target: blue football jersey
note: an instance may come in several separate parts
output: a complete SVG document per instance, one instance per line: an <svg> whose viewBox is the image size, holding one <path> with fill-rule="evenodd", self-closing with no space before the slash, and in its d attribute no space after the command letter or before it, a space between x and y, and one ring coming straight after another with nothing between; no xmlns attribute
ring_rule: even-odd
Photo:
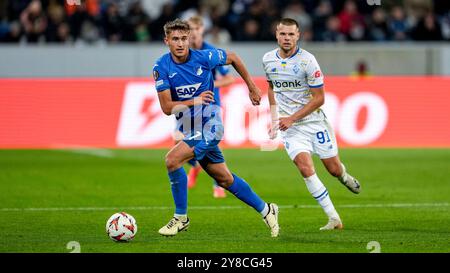
<svg viewBox="0 0 450 273"><path fill-rule="evenodd" d="M216 68L212 70L213 75L213 79L216 80L218 73L222 75L223 76L227 75L230 71L228 67L229 66L217 66ZM221 105L220 100L220 92L219 88L215 87L214 90L214 100L216 101L213 103L220 106ZM207 49L216 49L214 46L206 42L203 42L202 46L202 50Z"/></svg>
<svg viewBox="0 0 450 273"><path fill-rule="evenodd" d="M227 57L224 49L215 49L197 50L190 49L187 61L183 63L176 63L169 52L157 60L153 68L153 75L155 82L156 89L159 93L165 90L170 90L173 101L183 101L192 99L198 96L205 91L214 91L214 78L212 70L219 66L224 65ZM223 127L220 116L220 109L217 105L212 104L208 105L200 105L188 108L184 108L175 114L177 121L177 127L188 138L191 136L198 136L198 132L202 132L202 138L217 138L217 134L223 134Z"/></svg>

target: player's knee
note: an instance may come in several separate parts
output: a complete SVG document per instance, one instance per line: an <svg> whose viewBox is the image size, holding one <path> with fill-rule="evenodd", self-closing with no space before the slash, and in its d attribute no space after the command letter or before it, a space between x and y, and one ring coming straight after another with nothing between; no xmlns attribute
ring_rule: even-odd
<svg viewBox="0 0 450 273"><path fill-rule="evenodd" d="M215 178L215 179L218 184L219 185L224 188L229 188L232 184L234 180L233 176L232 175L227 173L228 174L221 175Z"/></svg>
<svg viewBox="0 0 450 273"><path fill-rule="evenodd" d="M165 159L165 163L168 170L171 171L178 169L181 165L175 157L169 154L167 154Z"/></svg>
<svg viewBox="0 0 450 273"><path fill-rule="evenodd" d="M315 174L315 172L314 167L308 164L300 164L296 166L298 167L298 168L303 177L309 177Z"/></svg>

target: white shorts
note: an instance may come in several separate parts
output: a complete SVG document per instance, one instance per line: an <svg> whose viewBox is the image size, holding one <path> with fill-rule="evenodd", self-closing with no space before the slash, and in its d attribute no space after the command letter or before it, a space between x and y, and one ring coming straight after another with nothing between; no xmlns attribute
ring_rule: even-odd
<svg viewBox="0 0 450 273"><path fill-rule="evenodd" d="M292 160L301 152L307 152L312 154L316 154L322 159L330 158L338 155L337 143L334 132L327 119L322 121L318 121L310 122L298 125L292 125L287 131L281 131L281 136L286 150L289 156Z"/></svg>

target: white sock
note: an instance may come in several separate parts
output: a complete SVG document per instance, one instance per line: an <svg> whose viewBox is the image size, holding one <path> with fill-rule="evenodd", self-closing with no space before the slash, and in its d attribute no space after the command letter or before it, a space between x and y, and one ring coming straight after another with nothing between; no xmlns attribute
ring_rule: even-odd
<svg viewBox="0 0 450 273"><path fill-rule="evenodd" d="M187 214L174 214L174 217L182 221L188 220L187 219Z"/></svg>
<svg viewBox="0 0 450 273"><path fill-rule="evenodd" d="M269 211L269 207L267 203L265 203L265 205L263 209L260 213L264 218L268 213Z"/></svg>
<svg viewBox="0 0 450 273"><path fill-rule="evenodd" d="M308 190L311 194L318 202L322 208L329 218L339 218L339 216L334 207L327 190L316 174L312 175L312 176L305 178L304 179L306 183Z"/></svg>

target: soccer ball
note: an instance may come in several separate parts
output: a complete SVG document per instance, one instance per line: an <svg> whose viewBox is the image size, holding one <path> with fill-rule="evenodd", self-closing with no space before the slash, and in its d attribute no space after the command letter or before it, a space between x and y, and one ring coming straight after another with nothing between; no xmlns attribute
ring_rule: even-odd
<svg viewBox="0 0 450 273"><path fill-rule="evenodd" d="M106 224L106 232L110 238L114 241L119 242L127 242L132 240L135 236L137 232L137 225L135 220L133 216L124 212L119 212L121 213L116 213L111 216L108 220Z"/></svg>

